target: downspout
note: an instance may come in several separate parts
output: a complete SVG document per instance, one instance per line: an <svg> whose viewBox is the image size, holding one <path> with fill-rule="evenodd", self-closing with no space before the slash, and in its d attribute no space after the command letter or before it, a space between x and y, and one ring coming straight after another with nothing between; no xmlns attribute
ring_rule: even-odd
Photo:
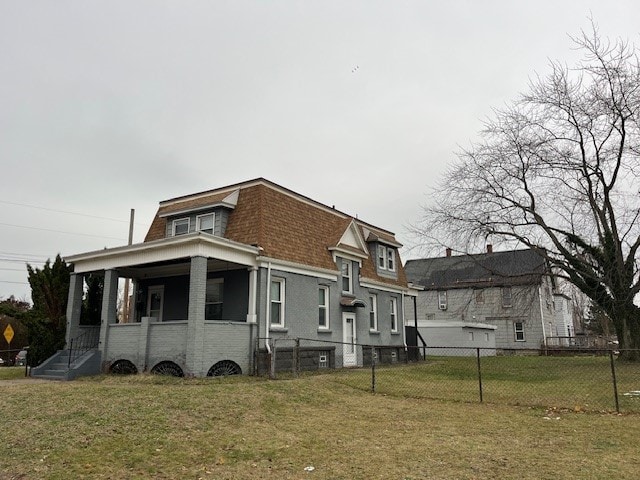
<svg viewBox="0 0 640 480"><path fill-rule="evenodd" d="M539 298L540 314L542 326L543 339L543 343L545 350L547 346L547 344L544 319L543 307L542 298L542 289L540 285L538 288Z"/></svg>
<svg viewBox="0 0 640 480"><path fill-rule="evenodd" d="M265 317L266 321L265 330L265 346L269 355L271 354L271 350L269 342L270 318L270 307L271 285L271 262L268 262L267 271L267 277L266 300L266 308Z"/></svg>
<svg viewBox="0 0 640 480"><path fill-rule="evenodd" d="M403 343L405 350L408 354L406 339L406 334L405 313L405 292L403 291L401 295L402 315L402 329Z"/></svg>

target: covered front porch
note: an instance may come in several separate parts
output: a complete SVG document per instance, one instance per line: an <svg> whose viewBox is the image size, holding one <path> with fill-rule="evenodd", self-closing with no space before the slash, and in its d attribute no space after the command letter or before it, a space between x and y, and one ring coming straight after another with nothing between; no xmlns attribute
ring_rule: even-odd
<svg viewBox="0 0 640 480"><path fill-rule="evenodd" d="M183 376L200 376L235 373L250 373L253 369L253 351L258 332L256 308L258 281L257 257L260 249L199 232L179 237L73 256L66 260L74 264L69 294L66 343L68 347L82 332L81 318L84 278L88 274L104 276L98 341L96 347L101 355L101 371L120 373L152 372ZM130 306L126 309L121 286L130 281Z"/></svg>

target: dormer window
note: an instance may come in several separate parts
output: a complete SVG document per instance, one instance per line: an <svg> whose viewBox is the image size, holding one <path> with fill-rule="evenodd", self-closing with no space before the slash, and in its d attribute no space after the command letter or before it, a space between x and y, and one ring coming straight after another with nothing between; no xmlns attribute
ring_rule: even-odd
<svg viewBox="0 0 640 480"><path fill-rule="evenodd" d="M377 249L378 269L393 272L395 272L396 268L395 249L384 245L378 245Z"/></svg>
<svg viewBox="0 0 640 480"><path fill-rule="evenodd" d="M173 221L173 236L182 235L189 233L190 227L190 218L183 218L181 219L177 219Z"/></svg>
<svg viewBox="0 0 640 480"><path fill-rule="evenodd" d="M352 270L352 262L343 258L341 261L342 285L342 289L343 293L349 293L349 294L353 293Z"/></svg>
<svg viewBox="0 0 640 480"><path fill-rule="evenodd" d="M206 233L213 234L214 230L214 222L215 216L213 212L209 214L201 215L197 216L197 230Z"/></svg>

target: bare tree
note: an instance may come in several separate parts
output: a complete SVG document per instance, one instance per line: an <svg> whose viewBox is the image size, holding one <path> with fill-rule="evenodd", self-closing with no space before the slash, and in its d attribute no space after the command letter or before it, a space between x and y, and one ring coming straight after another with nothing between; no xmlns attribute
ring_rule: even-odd
<svg viewBox="0 0 640 480"><path fill-rule="evenodd" d="M537 249L569 280L583 292L612 319L622 348L640 349L640 308L633 303L640 289L637 254L640 243L640 181L640 65L635 47L621 40L612 42L601 39L594 25L593 30L572 39L585 56L573 69L554 61L549 76L533 78L528 92L503 109L496 110L493 119L487 122L478 142L459 154L458 162L448 172L434 194L434 203L426 208L418 232L430 240L468 252L490 236L493 243L511 242ZM640 361L640 350L623 353L627 359Z"/></svg>

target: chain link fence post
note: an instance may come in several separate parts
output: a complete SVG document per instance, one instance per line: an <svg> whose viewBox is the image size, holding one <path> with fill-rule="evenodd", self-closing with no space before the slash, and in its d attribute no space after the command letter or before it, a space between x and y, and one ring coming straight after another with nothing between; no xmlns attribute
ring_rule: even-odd
<svg viewBox="0 0 640 480"><path fill-rule="evenodd" d="M376 355L375 348L372 346L370 347L371 351L371 355L372 375L372 381L371 385L372 393L375 393L376 385L376 376L375 372L376 368Z"/></svg>
<svg viewBox="0 0 640 480"><path fill-rule="evenodd" d="M483 388L481 370L480 349L481 348L476 348L477 364L477 368L479 387L479 393L480 403L483 403Z"/></svg>
<svg viewBox="0 0 640 480"><path fill-rule="evenodd" d="M274 338L273 342L270 338L268 341L270 342L271 348L270 360L269 375L270 379L276 379L276 341Z"/></svg>
<svg viewBox="0 0 640 480"><path fill-rule="evenodd" d="M620 414L619 401L616 376L615 364L613 350L610 349L609 352L611 371L613 387L615 402L616 412Z"/></svg>

